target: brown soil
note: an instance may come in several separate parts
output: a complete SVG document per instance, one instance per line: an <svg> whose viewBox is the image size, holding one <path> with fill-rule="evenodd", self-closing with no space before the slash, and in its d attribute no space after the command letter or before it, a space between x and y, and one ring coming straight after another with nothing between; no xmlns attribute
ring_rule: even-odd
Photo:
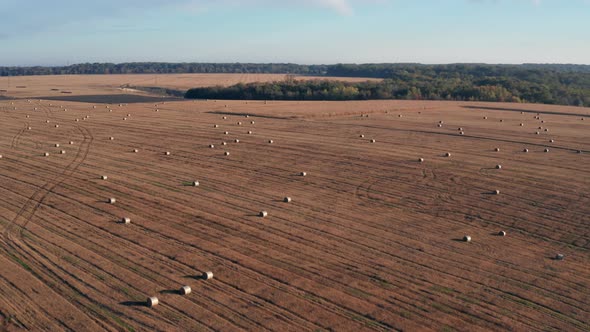
<svg viewBox="0 0 590 332"><path fill-rule="evenodd" d="M285 102L189 101L108 106L71 102L13 100L0 102L0 240L0 330L130 330L309 331L408 330L586 331L590 329L590 109L537 105L403 101L345 102ZM157 296L161 304L151 309L143 305L147 296ZM183 297L175 291L184 285L192 286L192 294ZM207 282L197 276L209 270L216 276ZM131 225L117 223L123 217L131 217ZM470 244L460 240L465 234L472 236ZM552 259L558 252L566 256L562 261ZM114 205L105 202L110 196L118 199ZM266 218L257 217L261 210L269 211ZM501 230L508 232L506 237L495 236ZM199 187L187 185L198 179Z"/></svg>

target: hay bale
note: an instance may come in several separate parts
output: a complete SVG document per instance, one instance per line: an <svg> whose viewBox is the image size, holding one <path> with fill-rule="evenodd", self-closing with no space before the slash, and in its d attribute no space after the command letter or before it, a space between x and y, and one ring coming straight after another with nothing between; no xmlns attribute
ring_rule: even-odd
<svg viewBox="0 0 590 332"><path fill-rule="evenodd" d="M225 156L229 156L231 154L227 151L225 152L224 153Z"/></svg>
<svg viewBox="0 0 590 332"><path fill-rule="evenodd" d="M46 151L44 154L45 157L48 157L49 155L48 151L47 153Z"/></svg>
<svg viewBox="0 0 590 332"><path fill-rule="evenodd" d="M500 193L500 191L496 189L496 190L493 191L494 196L495 195L499 195Z"/></svg>
<svg viewBox="0 0 590 332"><path fill-rule="evenodd" d="M464 132L462 131L458 134L463 135L464 135Z"/></svg>
<svg viewBox="0 0 590 332"><path fill-rule="evenodd" d="M547 132L548 132L548 128L545 128L544 131Z"/></svg>
<svg viewBox="0 0 590 332"><path fill-rule="evenodd" d="M167 156L171 155L172 154L168 151L167 151L163 153Z"/></svg>
<svg viewBox="0 0 590 332"><path fill-rule="evenodd" d="M0 159L4 158L3 157L0 153Z"/></svg>
<svg viewBox="0 0 590 332"><path fill-rule="evenodd" d="M503 118L502 120L501 118L500 122L504 122Z"/></svg>
<svg viewBox="0 0 590 332"><path fill-rule="evenodd" d="M441 128L443 126L440 124L438 124L437 127Z"/></svg>
<svg viewBox="0 0 590 332"><path fill-rule="evenodd" d="M422 163L426 160L424 158L420 158L419 157L418 162Z"/></svg>
<svg viewBox="0 0 590 332"><path fill-rule="evenodd" d="M366 136L362 134L359 135L360 138L364 138Z"/></svg>
<svg viewBox="0 0 590 332"><path fill-rule="evenodd" d="M459 126L458 131L463 131L463 129L464 128L460 127Z"/></svg>
<svg viewBox="0 0 590 332"><path fill-rule="evenodd" d="M486 116L484 116L483 119L486 120L489 118Z"/></svg>
<svg viewBox="0 0 590 332"><path fill-rule="evenodd" d="M546 147L544 150L545 153L548 153L549 151L548 147L547 149Z"/></svg>
<svg viewBox="0 0 590 332"><path fill-rule="evenodd" d="M138 153L138 149L133 149L134 154L135 153Z"/></svg>
<svg viewBox="0 0 590 332"><path fill-rule="evenodd" d="M128 217L122 217L120 221L120 223L126 224L130 224L131 223L131 219Z"/></svg>
<svg viewBox="0 0 590 332"><path fill-rule="evenodd" d="M75 119L75 122L79 122L79 119Z"/></svg>
<svg viewBox="0 0 590 332"><path fill-rule="evenodd" d="M267 217L268 216L268 212L266 211L261 211L260 213L259 211L259 216L263 218Z"/></svg>
<svg viewBox="0 0 590 332"><path fill-rule="evenodd" d="M116 203L116 199L114 198L108 198L107 201L109 204L113 204Z"/></svg>
<svg viewBox="0 0 590 332"><path fill-rule="evenodd" d="M213 278L213 273L211 271L207 271L202 273L202 279L207 280L209 280Z"/></svg>
<svg viewBox="0 0 590 332"><path fill-rule="evenodd" d="M220 144L224 146L228 144L226 142L222 142L222 143Z"/></svg>
<svg viewBox="0 0 590 332"><path fill-rule="evenodd" d="M182 286L179 290L179 294L183 295L187 295L191 293L191 291L192 291L190 286L186 285L184 286Z"/></svg>
<svg viewBox="0 0 590 332"><path fill-rule="evenodd" d="M60 153L61 154L66 154L66 151L65 150L61 150Z"/></svg>
<svg viewBox="0 0 590 332"><path fill-rule="evenodd" d="M235 139L234 141L235 143L239 143L240 142L239 139Z"/></svg>
<svg viewBox="0 0 590 332"><path fill-rule="evenodd" d="M469 235L464 235L463 240L465 242L471 242L472 239L471 238Z"/></svg>
<svg viewBox="0 0 590 332"><path fill-rule="evenodd" d="M252 131L248 131L247 134L252 134Z"/></svg>
<svg viewBox="0 0 590 332"><path fill-rule="evenodd" d="M109 137L109 140L114 140L114 137Z"/></svg>
<svg viewBox="0 0 590 332"><path fill-rule="evenodd" d="M503 237L507 235L508 234L504 231L500 231L498 234L499 236L503 236Z"/></svg>
<svg viewBox="0 0 590 332"><path fill-rule="evenodd" d="M305 176L308 174L305 172L300 172L300 176L306 177Z"/></svg>
<svg viewBox="0 0 590 332"><path fill-rule="evenodd" d="M502 165L499 164L494 167L497 169L502 169Z"/></svg>
<svg viewBox="0 0 590 332"><path fill-rule="evenodd" d="M216 128L220 127L216 124L212 127Z"/></svg>
<svg viewBox="0 0 590 332"><path fill-rule="evenodd" d="M523 127L525 125L522 123L520 123L520 126Z"/></svg>
<svg viewBox="0 0 590 332"><path fill-rule="evenodd" d="M75 142L71 141L70 140L69 145L74 145L74 143Z"/></svg>
<svg viewBox="0 0 590 332"><path fill-rule="evenodd" d="M537 131L537 132L534 133L537 135L539 135L541 133Z"/></svg>
<svg viewBox="0 0 590 332"><path fill-rule="evenodd" d="M376 140L375 139L371 139L370 143L371 142L372 143L376 143Z"/></svg>
<svg viewBox="0 0 590 332"><path fill-rule="evenodd" d="M107 180L108 178L108 176L104 175L102 175L101 178L103 180Z"/></svg>
<svg viewBox="0 0 590 332"><path fill-rule="evenodd" d="M255 121L251 121L251 124L255 124Z"/></svg>
<svg viewBox="0 0 590 332"><path fill-rule="evenodd" d="M273 144L275 142L272 140L268 140L269 145L270 144Z"/></svg>
<svg viewBox="0 0 590 332"><path fill-rule="evenodd" d="M565 258L564 254L558 254L560 253L556 254L555 259L556 260L563 260Z"/></svg>
<svg viewBox="0 0 590 332"><path fill-rule="evenodd" d="M242 125L242 122L237 122L237 125L240 125L238 126Z"/></svg>
<svg viewBox="0 0 590 332"><path fill-rule="evenodd" d="M230 132L226 131L225 130L224 135L229 135L229 133Z"/></svg>
<svg viewBox="0 0 590 332"><path fill-rule="evenodd" d="M56 123L55 128L59 128L59 125L57 124Z"/></svg>
<svg viewBox="0 0 590 332"><path fill-rule="evenodd" d="M524 149L523 150L524 153L526 153L530 151L526 148Z"/></svg>
<svg viewBox="0 0 590 332"><path fill-rule="evenodd" d="M27 127L27 130L31 130L33 128L31 127Z"/></svg>
<svg viewBox="0 0 590 332"><path fill-rule="evenodd" d="M209 148L214 148L215 147L212 143L211 145L210 143Z"/></svg>
<svg viewBox="0 0 590 332"><path fill-rule="evenodd" d="M146 305L151 308L159 304L159 301L157 297L148 297L146 301Z"/></svg>
<svg viewBox="0 0 590 332"><path fill-rule="evenodd" d="M290 203L292 201L291 197L286 197L282 200L286 203Z"/></svg>
<svg viewBox="0 0 590 332"><path fill-rule="evenodd" d="M60 145L61 144L57 143L53 146L58 147L60 147Z"/></svg>
<svg viewBox="0 0 590 332"><path fill-rule="evenodd" d="M195 187L199 186L200 185L199 181L193 181L191 185Z"/></svg>
<svg viewBox="0 0 590 332"><path fill-rule="evenodd" d="M500 150L500 148L496 147L495 150L495 152L499 152Z"/></svg>
<svg viewBox="0 0 590 332"><path fill-rule="evenodd" d="M451 153L447 152L446 154L445 152L445 157L451 157Z"/></svg>

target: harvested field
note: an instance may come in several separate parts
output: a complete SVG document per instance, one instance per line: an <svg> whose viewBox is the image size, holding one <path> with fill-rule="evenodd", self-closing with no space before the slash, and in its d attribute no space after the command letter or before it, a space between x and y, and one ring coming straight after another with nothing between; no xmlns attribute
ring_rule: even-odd
<svg viewBox="0 0 590 332"><path fill-rule="evenodd" d="M123 88L123 85L167 88L181 90L187 90L191 88L219 85L228 86L240 83L267 82L285 79L286 75L282 74L160 74L156 75L144 74L136 74L134 75L70 75L48 76L25 76L9 77L0 77L0 87L8 91L2 93L7 96L18 98L30 98L41 99L51 97L61 100L66 100L70 96L122 95L135 94L146 94L141 91ZM296 76L296 79L327 79L356 82L378 79L362 78L323 77L303 76ZM63 95L62 91L68 91L67 95ZM16 88L16 86L24 86L27 88ZM7 88L10 83L10 88Z"/></svg>
<svg viewBox="0 0 590 332"><path fill-rule="evenodd" d="M317 331L465 331L482 330L549 331L590 331L590 134L589 109L541 105L408 101L320 102L178 101L157 105L153 103L110 106L73 102L51 106L49 101L0 100L0 230L0 330L64 330ZM157 296L159 305L149 308L145 299ZM540 122L551 131L533 134ZM188 284L192 293L182 296L178 290ZM216 276L206 281L202 274L209 270ZM117 197L116 205L104 202L106 197Z"/></svg>

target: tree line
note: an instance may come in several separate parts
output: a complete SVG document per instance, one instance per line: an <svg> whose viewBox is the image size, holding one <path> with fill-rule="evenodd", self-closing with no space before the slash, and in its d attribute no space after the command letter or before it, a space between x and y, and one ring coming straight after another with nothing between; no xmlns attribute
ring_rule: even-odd
<svg viewBox="0 0 590 332"><path fill-rule="evenodd" d="M347 64L325 65L228 63L172 63L145 62L141 63L89 63L58 67L0 67L0 76L82 74L154 74L177 73L279 73L293 75L381 78L381 82L351 83L315 81L310 82L290 79L283 82L243 84L225 88L219 87L192 89L185 94L186 98L233 99L355 100L378 99L465 100L527 102L584 106L590 106L590 65L556 64L493 65L475 64L426 65L409 63L399 64Z"/></svg>

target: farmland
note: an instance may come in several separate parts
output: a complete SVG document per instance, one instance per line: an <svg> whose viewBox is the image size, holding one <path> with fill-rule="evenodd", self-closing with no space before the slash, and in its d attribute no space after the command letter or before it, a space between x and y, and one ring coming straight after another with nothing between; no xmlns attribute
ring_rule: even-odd
<svg viewBox="0 0 590 332"><path fill-rule="evenodd" d="M402 101L336 102L170 101L158 103L102 104L40 100L0 100L0 330L142 331L147 330L295 331L422 330L445 331L501 330L532 331L590 331L590 108L492 103ZM90 75L83 84L58 76L55 86L81 94L119 94L118 85L133 82L129 76L89 83ZM8 97L52 96L48 82L35 83L38 77L17 83L29 87ZM161 304L150 309L144 304L148 296L157 296ZM188 284L193 293L182 296L176 291ZM215 273L212 280L199 278L206 270ZM468 234L472 242L461 241Z"/></svg>

